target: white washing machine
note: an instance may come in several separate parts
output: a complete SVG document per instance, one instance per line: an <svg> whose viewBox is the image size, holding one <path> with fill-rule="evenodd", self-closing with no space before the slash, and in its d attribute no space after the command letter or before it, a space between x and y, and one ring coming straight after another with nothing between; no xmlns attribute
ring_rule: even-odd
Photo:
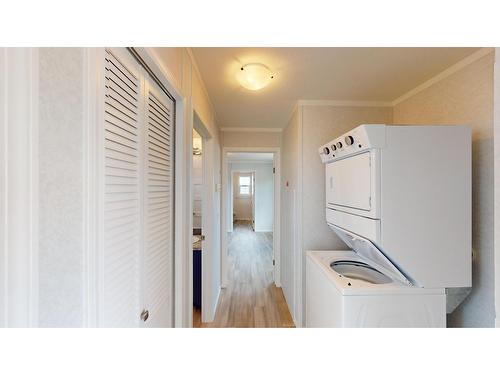
<svg viewBox="0 0 500 375"><path fill-rule="evenodd" d="M443 288L416 288L409 285L398 276L379 267L372 265L354 251L308 251L306 267L307 277L306 296L307 300L306 309L306 326L319 328L326 327L338 328L343 327L446 327L446 296Z"/></svg>
<svg viewBox="0 0 500 375"><path fill-rule="evenodd" d="M407 126L362 125L319 148L320 158L325 164L325 200L327 225L352 249L348 251L308 251L306 263L306 327L446 327L446 317L466 296L471 286L471 154L470 131L467 126Z"/></svg>

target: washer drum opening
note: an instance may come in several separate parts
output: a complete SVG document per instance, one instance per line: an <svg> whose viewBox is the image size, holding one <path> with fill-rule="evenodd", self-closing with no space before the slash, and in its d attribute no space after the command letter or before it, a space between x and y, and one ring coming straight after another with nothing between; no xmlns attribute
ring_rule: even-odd
<svg viewBox="0 0 500 375"><path fill-rule="evenodd" d="M374 268L365 263L356 261L342 260L340 261L335 261L330 264L331 269L343 276L350 279L359 280L373 284L384 284L392 282L392 279L382 273Z"/></svg>

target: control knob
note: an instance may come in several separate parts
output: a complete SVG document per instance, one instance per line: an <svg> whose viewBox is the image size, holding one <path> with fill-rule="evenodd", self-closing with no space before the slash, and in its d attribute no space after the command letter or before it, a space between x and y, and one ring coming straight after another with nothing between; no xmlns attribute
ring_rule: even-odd
<svg viewBox="0 0 500 375"><path fill-rule="evenodd" d="M339 143L338 141L336 145L338 149L341 149L342 147L342 142L339 141Z"/></svg>
<svg viewBox="0 0 500 375"><path fill-rule="evenodd" d="M346 144L348 145L352 145L354 142L354 140L352 136L346 136L345 139Z"/></svg>
<svg viewBox="0 0 500 375"><path fill-rule="evenodd" d="M328 147L324 147L323 152L325 155L329 155L330 151Z"/></svg>

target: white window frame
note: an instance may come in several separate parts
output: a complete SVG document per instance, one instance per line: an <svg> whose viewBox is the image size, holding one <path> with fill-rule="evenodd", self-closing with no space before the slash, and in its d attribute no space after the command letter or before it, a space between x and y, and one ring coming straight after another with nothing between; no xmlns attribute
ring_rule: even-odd
<svg viewBox="0 0 500 375"><path fill-rule="evenodd" d="M253 181L253 174L251 173L247 173L239 172L238 179L238 191L236 195L240 197L250 198L253 194L254 190ZM250 181L248 185L242 185L241 182L241 178L243 177L247 177L251 180ZM242 193L241 190L242 187L248 187L250 192L246 193Z"/></svg>

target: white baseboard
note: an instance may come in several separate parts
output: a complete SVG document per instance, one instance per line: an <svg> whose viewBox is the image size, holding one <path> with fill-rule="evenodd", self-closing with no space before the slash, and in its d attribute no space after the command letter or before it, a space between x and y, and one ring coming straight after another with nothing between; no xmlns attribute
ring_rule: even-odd
<svg viewBox="0 0 500 375"><path fill-rule="evenodd" d="M212 311L210 312L210 316L208 322L212 322L214 321L216 312L220 298L221 291L221 287L219 287L217 295L214 306L212 306Z"/></svg>

